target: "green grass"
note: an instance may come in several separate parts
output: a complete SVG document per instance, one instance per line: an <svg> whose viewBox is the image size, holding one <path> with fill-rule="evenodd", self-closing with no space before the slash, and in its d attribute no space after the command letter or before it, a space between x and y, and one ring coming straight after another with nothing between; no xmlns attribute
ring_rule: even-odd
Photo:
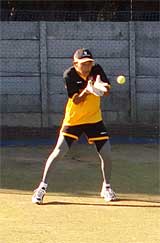
<svg viewBox="0 0 160 243"><path fill-rule="evenodd" d="M160 236L159 227L159 185L158 145L113 145L112 149L113 159L112 184L119 198L117 202L107 203L99 196L102 180L100 168L100 164L92 146L84 145L75 145L70 152L64 159L56 165L53 172L50 176L50 181L47 194L44 200L44 205L38 206L31 203L31 194L36 185L38 185L44 165L44 162L52 148L49 146L25 147L7 147L1 149L1 176L0 205L0 243L88 243L159 243Z"/></svg>

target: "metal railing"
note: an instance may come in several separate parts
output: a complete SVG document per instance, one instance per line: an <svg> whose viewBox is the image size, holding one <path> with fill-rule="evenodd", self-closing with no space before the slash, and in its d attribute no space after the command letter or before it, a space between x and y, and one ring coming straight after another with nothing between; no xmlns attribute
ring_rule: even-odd
<svg viewBox="0 0 160 243"><path fill-rule="evenodd" d="M7 11L9 10L2 9L0 19L1 17L1 21L120 21L124 22L129 21L159 21L160 19L160 12L158 11L133 11L132 13L129 11L107 11L103 10L99 11L88 10L84 11L75 11L57 10L49 11L43 10L45 11L33 10L15 10L12 12Z"/></svg>

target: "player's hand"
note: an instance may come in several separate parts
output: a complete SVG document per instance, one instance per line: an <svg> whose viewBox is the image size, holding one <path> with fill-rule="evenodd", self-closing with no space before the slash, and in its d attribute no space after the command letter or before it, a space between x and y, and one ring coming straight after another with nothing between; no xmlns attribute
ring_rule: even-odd
<svg viewBox="0 0 160 243"><path fill-rule="evenodd" d="M93 82L89 80L86 88L85 89L86 92L89 93L90 93L96 96L103 96L104 92L105 91L96 88L92 83Z"/></svg>
<svg viewBox="0 0 160 243"><path fill-rule="evenodd" d="M101 79L100 75L97 75L96 80L94 83L94 87L99 90L105 92L106 92L109 90L107 89L108 83L103 82Z"/></svg>

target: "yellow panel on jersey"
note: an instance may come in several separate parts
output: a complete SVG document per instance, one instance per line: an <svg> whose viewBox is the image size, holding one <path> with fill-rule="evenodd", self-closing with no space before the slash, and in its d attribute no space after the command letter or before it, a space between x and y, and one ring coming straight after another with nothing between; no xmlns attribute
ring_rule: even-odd
<svg viewBox="0 0 160 243"><path fill-rule="evenodd" d="M62 126L66 125L70 125L70 126L83 124L90 123L95 123L102 120L102 116L100 108L100 97L92 94L88 94L84 102L80 102L79 104L75 104L73 101L73 98L69 98L67 103L66 108L65 117L63 121L63 125Z"/></svg>

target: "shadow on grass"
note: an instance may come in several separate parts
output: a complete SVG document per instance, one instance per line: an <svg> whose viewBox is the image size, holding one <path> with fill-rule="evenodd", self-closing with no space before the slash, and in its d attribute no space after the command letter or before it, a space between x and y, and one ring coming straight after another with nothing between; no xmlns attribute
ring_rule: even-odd
<svg viewBox="0 0 160 243"><path fill-rule="evenodd" d="M72 202L60 201L56 201L48 202L41 204L42 206L51 205L55 206L56 205L68 205L85 206L100 206L104 207L108 206L125 207L141 207L156 208L160 208L160 202L158 201L141 200L133 199L117 199L117 200L113 202L99 203L88 203ZM150 203L149 205L143 204L140 203ZM154 203L159 203L159 205L154 205Z"/></svg>

